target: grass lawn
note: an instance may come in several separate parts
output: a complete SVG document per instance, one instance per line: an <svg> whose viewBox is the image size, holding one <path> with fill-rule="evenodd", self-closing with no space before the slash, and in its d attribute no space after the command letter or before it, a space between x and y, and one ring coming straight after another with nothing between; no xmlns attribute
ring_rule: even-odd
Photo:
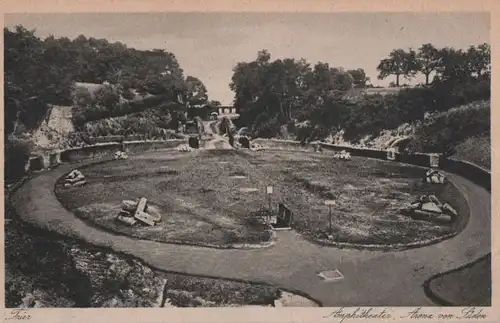
<svg viewBox="0 0 500 323"><path fill-rule="evenodd" d="M333 229L336 241L359 243L406 243L446 235L458 229L458 225L440 224L413 220L399 213L399 208L415 199L420 195L432 193L453 205L457 197L451 185L432 186L421 181L426 170L374 159L356 158L347 162L333 160L331 153L315 154L307 152L267 151L260 152L221 150L200 150L188 154L173 152L150 152L127 160L102 163L80 168L86 177L89 184L82 188L64 190L59 183L56 187L56 194L63 204L78 215L112 231L150 240L203 245L226 245L234 243L256 243L269 240L271 234L264 225L257 221L255 215L268 207L265 191L267 185L273 185L273 206L282 201L294 211L294 229L310 237L325 238L328 227L328 208L324 204L324 199L337 199L337 204L333 209ZM162 216L162 222L153 227L128 227L115 220L120 208L121 199L137 199L144 196Z"/></svg>

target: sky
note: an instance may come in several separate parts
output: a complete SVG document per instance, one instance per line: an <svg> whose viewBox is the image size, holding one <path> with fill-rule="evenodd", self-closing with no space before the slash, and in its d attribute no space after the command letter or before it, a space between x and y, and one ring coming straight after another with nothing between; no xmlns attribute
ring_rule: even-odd
<svg viewBox="0 0 500 323"><path fill-rule="evenodd" d="M416 49L425 43L431 43L438 47L466 48L489 41L490 25L489 13L338 13L122 13L5 14L5 26L11 28L20 24L29 29L36 29L36 35L42 38L49 36L76 38L80 33L88 37L105 38L111 41L119 41L130 47L140 49L164 49L175 54L185 74L197 77L206 85L210 100L217 100L224 104L231 104L234 96L229 87L233 68L238 62L255 60L258 50L267 49L273 58L304 58L313 65L319 61L328 63L333 67L348 69L363 68L374 85L386 85L395 79L377 80L376 65L395 48Z"/></svg>

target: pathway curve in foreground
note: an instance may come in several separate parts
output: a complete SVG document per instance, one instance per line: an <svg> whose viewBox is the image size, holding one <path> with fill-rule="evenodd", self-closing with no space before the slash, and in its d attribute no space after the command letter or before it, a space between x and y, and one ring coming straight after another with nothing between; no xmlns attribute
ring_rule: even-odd
<svg viewBox="0 0 500 323"><path fill-rule="evenodd" d="M39 227L55 231L61 234L78 238L99 246L109 247L118 252L126 253L140 258L150 265L159 269L198 275L249 280L269 283L286 289L302 291L327 306L429 306L434 305L426 296L422 287L425 280L435 274L450 270L470 262L490 252L490 192L457 175L447 174L466 198L471 212L469 223L461 233L451 239L432 245L416 249L394 252L351 250L319 246L308 241L294 231L277 232L277 244L272 248L256 250L226 250L170 244L118 236L90 226L65 209L56 198L54 188L56 180L76 166L71 164L64 164L56 169L40 174L23 185L13 196L13 203L22 219ZM345 278L335 282L325 283L317 275L318 271L339 269Z"/></svg>

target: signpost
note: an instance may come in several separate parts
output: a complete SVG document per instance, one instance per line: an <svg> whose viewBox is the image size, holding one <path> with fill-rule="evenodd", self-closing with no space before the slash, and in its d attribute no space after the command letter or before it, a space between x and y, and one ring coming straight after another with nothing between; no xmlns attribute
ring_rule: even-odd
<svg viewBox="0 0 500 323"><path fill-rule="evenodd" d="M395 160L395 148L392 147L387 149L387 159L390 160Z"/></svg>
<svg viewBox="0 0 500 323"><path fill-rule="evenodd" d="M335 205L336 203L336 201L334 200L325 200L325 206L326 204L329 208L329 231L331 234L332 230L332 205Z"/></svg>
<svg viewBox="0 0 500 323"><path fill-rule="evenodd" d="M267 186L266 189L266 193L268 197L269 209L269 211L267 219L267 224L269 224L271 219L270 219L272 212L272 200L271 196L273 192L273 186Z"/></svg>
<svg viewBox="0 0 500 323"><path fill-rule="evenodd" d="M433 168L439 167L439 161L440 157L439 154L433 153L429 155L430 161L430 167Z"/></svg>

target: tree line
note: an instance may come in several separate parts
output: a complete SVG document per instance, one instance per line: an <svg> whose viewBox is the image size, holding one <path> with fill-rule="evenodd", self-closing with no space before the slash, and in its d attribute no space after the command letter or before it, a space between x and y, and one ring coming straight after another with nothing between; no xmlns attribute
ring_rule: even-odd
<svg viewBox="0 0 500 323"><path fill-rule="evenodd" d="M46 114L50 105L71 105L76 102L81 108L81 114L87 114L99 118L97 111L101 111L103 118L112 115L114 110L125 114L128 107L120 107L122 102L121 98L132 100L136 92L143 97L148 95L161 96L165 102L178 102L185 106L192 106L208 104L207 90L201 80L192 76L185 76L174 54L161 49L145 50L136 50L118 42L109 42L105 39L88 38L81 35L72 40L65 37L57 38L51 35L43 40L36 36L34 30L28 30L22 26L16 26L12 31L4 27L5 87L5 133L10 134L18 123L29 129L36 127ZM75 89L75 82L111 84L92 96L83 89Z"/></svg>
<svg viewBox="0 0 500 323"><path fill-rule="evenodd" d="M437 48L431 44L427 43L422 45L417 51L411 48L407 50L401 49L395 49L389 53L388 57L381 60L376 70L379 72L378 79L384 79L393 74L396 78L395 86L400 86L400 78L401 76L408 80L413 78L418 74L425 76L425 85L431 84L431 75L435 75L433 82L441 82L447 80L462 81L473 76L480 79L489 79L491 75L491 48L489 44L485 43L475 46L471 46L466 50L450 48L451 47Z"/></svg>
<svg viewBox="0 0 500 323"><path fill-rule="evenodd" d="M418 51L398 49L390 52L388 58L383 58L377 68L379 72L378 78L384 78L395 74L397 86L401 76L410 79L421 73L425 76L425 84L410 88L404 88L394 94L384 94L362 95L362 88L370 87L369 79L363 69L345 70L320 61L313 65L304 59L297 60L292 58L271 60L271 54L266 50L259 51L255 60L248 62L240 62L233 69L232 81L229 88L235 93L234 104L241 116L238 121L239 125L251 127L256 135L262 137L277 137L285 130L294 132L300 140L311 140L324 138L330 133L341 129L345 129L344 138L351 140L355 140L366 134L376 135L381 129L392 129L403 123L423 120L426 112L444 111L454 106L477 100L490 98L490 47L486 44L471 46L467 51L450 48L437 49L432 44L424 44Z"/></svg>

